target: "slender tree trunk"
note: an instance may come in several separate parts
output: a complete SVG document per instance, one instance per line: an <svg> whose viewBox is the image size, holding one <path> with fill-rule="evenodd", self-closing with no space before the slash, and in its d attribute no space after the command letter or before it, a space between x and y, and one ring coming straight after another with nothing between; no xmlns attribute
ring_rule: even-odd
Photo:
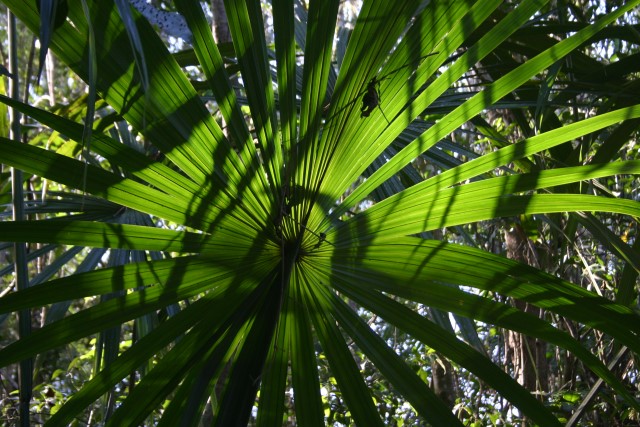
<svg viewBox="0 0 640 427"><path fill-rule="evenodd" d="M34 361L32 357L20 361L18 368L19 394L19 426L24 427L30 427L30 405L33 395L33 379ZM8 92L13 99L19 100L19 80L17 26L15 16L8 10L7 15L9 47L9 73L13 75L9 80ZM14 246L14 268L17 291L25 290L29 285L29 279L27 263L27 252L26 243L16 242ZM25 220L24 204L23 177L22 171L12 167L11 170L13 221ZM20 339L27 339L31 334L31 309L21 309L18 314L18 330ZM9 119L10 125L9 138L17 141L21 140L21 114L16 110L9 107Z"/></svg>
<svg viewBox="0 0 640 427"><path fill-rule="evenodd" d="M432 361L431 368L432 376L431 387L436 395L450 408L453 409L457 396L454 375L454 368L446 357L440 357L440 354L436 361ZM433 238L442 241L443 239L443 235L442 230L438 229L433 231Z"/></svg>
<svg viewBox="0 0 640 427"><path fill-rule="evenodd" d="M506 340L508 360L512 364L517 381L531 392L548 392L548 363L546 357L546 343L536 339L508 330ZM536 248L531 240L529 240L521 226L517 225L511 230L505 232L505 239L507 250L507 257L529 265L541 268ZM518 309L539 317L543 315L541 310L522 301L515 300L514 304Z"/></svg>
<svg viewBox="0 0 640 427"><path fill-rule="evenodd" d="M214 38L217 43L224 43L231 42L231 37L227 17L224 6L223 0L211 0L211 8L213 16L212 27Z"/></svg>
<svg viewBox="0 0 640 427"><path fill-rule="evenodd" d="M432 381L431 385L434 392L449 408L453 408L456 397L456 393L453 378L453 367L447 358L440 358L436 361L432 362Z"/></svg>
<svg viewBox="0 0 640 427"><path fill-rule="evenodd" d="M212 22L212 30L214 38L217 44L224 43L229 43L232 41L223 0L211 0L211 8L213 17ZM223 388L231 369L233 356L220 373L214 390L215 396L215 406L217 406L222 396ZM215 410L212 404L212 399L210 399L205 409L202 419L202 426L212 425ZM228 139L229 134L223 119L223 132Z"/></svg>

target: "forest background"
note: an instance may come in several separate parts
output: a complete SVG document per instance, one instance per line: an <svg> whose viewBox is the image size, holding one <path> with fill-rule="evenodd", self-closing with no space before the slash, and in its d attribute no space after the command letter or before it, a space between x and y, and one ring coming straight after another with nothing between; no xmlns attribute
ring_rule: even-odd
<svg viewBox="0 0 640 427"><path fill-rule="evenodd" d="M639 180L640 54L639 1L297 1L39 1L3 0L1 28L3 70L0 112L0 268L0 422L9 425L468 425L637 425L640 421L638 370L640 319L638 311L640 184Z"/></svg>

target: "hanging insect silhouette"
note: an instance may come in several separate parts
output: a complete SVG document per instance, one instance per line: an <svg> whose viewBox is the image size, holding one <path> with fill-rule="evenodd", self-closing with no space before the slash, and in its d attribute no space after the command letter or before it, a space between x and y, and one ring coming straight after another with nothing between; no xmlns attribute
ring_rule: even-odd
<svg viewBox="0 0 640 427"><path fill-rule="evenodd" d="M375 108L379 106L380 99L379 92L379 85L381 80L378 80L376 75L370 81L367 86L366 91L362 98L361 117L368 117L372 113Z"/></svg>
<svg viewBox="0 0 640 427"><path fill-rule="evenodd" d="M375 76L368 82L366 90L362 98L361 117L369 117L376 107L379 107L382 114L386 121L390 123L380 105L381 100L380 93L380 82L386 79L403 68L408 66L411 64L406 64L390 72L385 76L379 79L377 75ZM433 52L420 58L421 60L429 56L437 54L439 52Z"/></svg>

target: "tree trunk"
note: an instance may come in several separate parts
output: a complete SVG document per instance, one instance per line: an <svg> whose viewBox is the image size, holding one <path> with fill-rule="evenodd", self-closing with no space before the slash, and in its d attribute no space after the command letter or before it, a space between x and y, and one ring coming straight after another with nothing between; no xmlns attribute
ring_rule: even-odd
<svg viewBox="0 0 640 427"><path fill-rule="evenodd" d="M212 24L212 28L214 36L216 43L226 43L231 42L231 37L227 17L224 6L223 0L211 0L211 8L213 16Z"/></svg>
<svg viewBox="0 0 640 427"><path fill-rule="evenodd" d="M223 0L211 0L211 8L213 17L212 22L212 30L215 42L219 44L222 43L228 43L232 42L226 12L224 6ZM214 390L216 403L215 404L216 407L222 396L223 388L231 369L233 357L231 357L229 361L225 366L219 376ZM214 416L214 409L210 398L202 418L202 425L212 425ZM229 133L227 128L224 124L223 119L223 132L228 139Z"/></svg>
<svg viewBox="0 0 640 427"><path fill-rule="evenodd" d="M432 362L431 366L432 368L432 381L431 385L434 392L449 408L453 408L455 403L456 395L453 378L453 367L447 358L438 358L438 360Z"/></svg>
<svg viewBox="0 0 640 427"><path fill-rule="evenodd" d="M547 381L548 373L548 363L546 357L546 346L545 342L508 330L506 338L507 354L507 362L511 362L516 380L528 390L532 392L546 392L550 388ZM524 231L520 225L516 225L512 230L505 232L505 239L507 250L507 257L522 263L541 268L537 251L532 241L528 239ZM517 300L513 302L518 309L539 317L543 315L542 310L527 303Z"/></svg>

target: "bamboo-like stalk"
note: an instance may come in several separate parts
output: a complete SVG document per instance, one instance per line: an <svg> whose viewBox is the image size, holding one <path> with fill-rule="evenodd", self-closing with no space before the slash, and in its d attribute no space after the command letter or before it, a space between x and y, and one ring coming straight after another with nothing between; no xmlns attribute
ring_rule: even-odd
<svg viewBox="0 0 640 427"><path fill-rule="evenodd" d="M30 415L29 410L33 386L33 357L21 361L19 365L19 374L20 400L19 404L20 426L30 426ZM9 64L10 72L13 76L9 80L9 92L12 98L19 100L19 80L16 17L8 11ZM24 220L24 208L23 177L22 170L11 167L13 220L18 221ZM25 289L29 286L26 251L26 243L17 241L14 245L14 260L15 278L18 291ZM31 310L23 309L18 313L19 323L19 336L22 340L31 334ZM20 141L21 135L20 123L21 115L17 110L9 107L9 115L10 125L9 138Z"/></svg>

